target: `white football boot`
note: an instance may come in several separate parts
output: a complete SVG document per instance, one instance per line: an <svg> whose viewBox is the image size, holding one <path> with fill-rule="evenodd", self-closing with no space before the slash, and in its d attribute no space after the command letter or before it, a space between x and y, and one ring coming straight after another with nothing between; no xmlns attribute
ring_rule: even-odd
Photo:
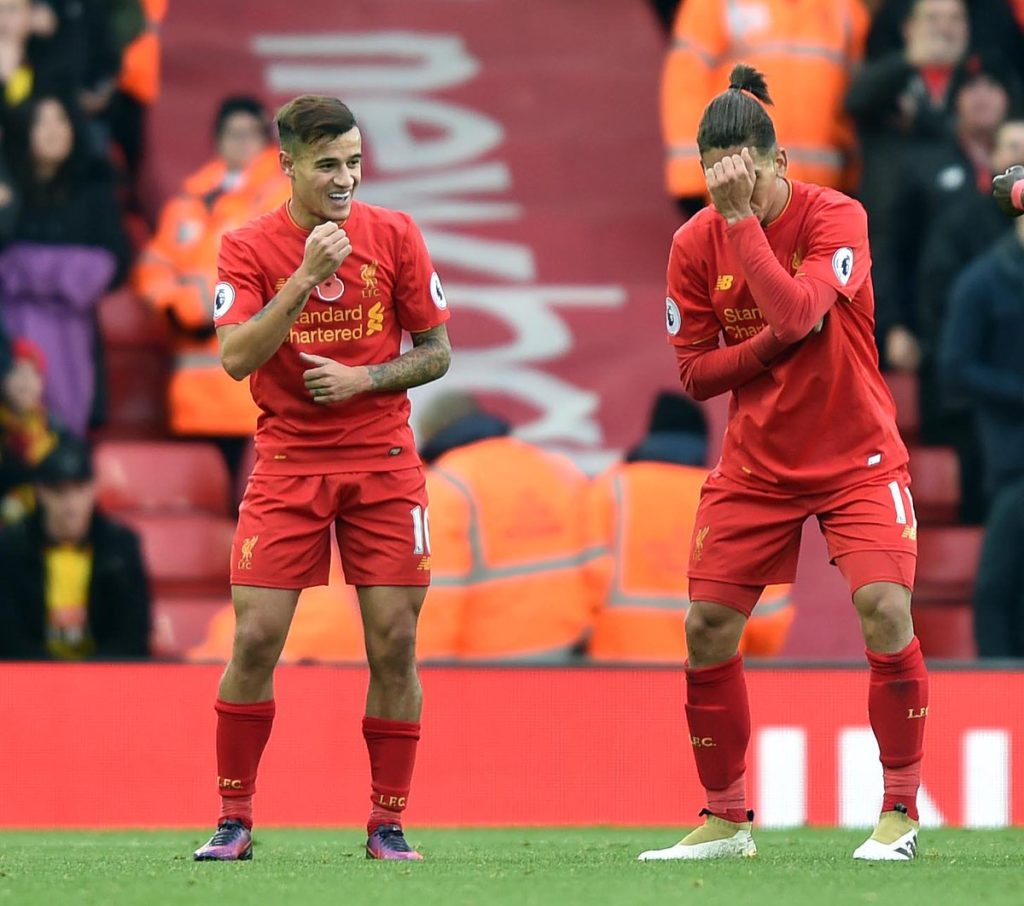
<svg viewBox="0 0 1024 906"><path fill-rule="evenodd" d="M748 821L740 823L730 822L716 816L705 809L700 814L707 817L705 823L692 831L676 845L665 849L645 851L639 855L638 861L683 860L703 860L707 859L752 857L758 854L751 833L753 811L748 811Z"/></svg>
<svg viewBox="0 0 1024 906"><path fill-rule="evenodd" d="M888 861L909 861L916 858L918 849L919 822L909 818L906 807L898 803L892 811L882 813L870 838L854 851L853 858L863 860Z"/></svg>

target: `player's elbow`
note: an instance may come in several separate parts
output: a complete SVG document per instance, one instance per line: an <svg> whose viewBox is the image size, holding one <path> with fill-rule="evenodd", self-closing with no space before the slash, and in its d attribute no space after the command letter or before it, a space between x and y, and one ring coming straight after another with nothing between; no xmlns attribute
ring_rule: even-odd
<svg viewBox="0 0 1024 906"><path fill-rule="evenodd" d="M222 366L228 375L236 381L244 381L250 374L252 369L248 368L246 364L238 356L227 353L223 353L221 357Z"/></svg>
<svg viewBox="0 0 1024 906"><path fill-rule="evenodd" d="M804 319L793 319L771 329L778 341L786 345L792 345L805 338L813 329L818 320L808 321Z"/></svg>
<svg viewBox="0 0 1024 906"><path fill-rule="evenodd" d="M446 345L441 350L437 357L436 374L435 380L441 378L449 371L451 364L451 347Z"/></svg>
<svg viewBox="0 0 1024 906"><path fill-rule="evenodd" d="M681 374L680 379L684 392L697 402L703 402L718 394L710 392L710 388L703 387L699 382L693 380L691 375L687 374Z"/></svg>

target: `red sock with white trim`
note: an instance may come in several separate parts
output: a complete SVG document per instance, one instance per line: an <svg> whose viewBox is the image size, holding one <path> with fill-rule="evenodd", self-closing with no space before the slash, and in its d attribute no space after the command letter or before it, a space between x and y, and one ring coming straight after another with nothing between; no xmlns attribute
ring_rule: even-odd
<svg viewBox="0 0 1024 906"><path fill-rule="evenodd" d="M406 806L410 790L415 761L417 744L420 737L420 723L397 721L365 716L361 725L369 754L371 773L371 798L372 808L367 825L368 835L381 825L402 825L401 814Z"/></svg>
<svg viewBox="0 0 1024 906"><path fill-rule="evenodd" d="M870 669L868 708L870 722L879 746L884 782L883 812L893 810L898 802L904 805L910 818L918 821L917 796L920 780L924 733L928 708L928 676L918 640L915 636L902 651L890 654L866 651Z"/></svg>
<svg viewBox="0 0 1024 906"><path fill-rule="evenodd" d="M741 657L737 654L725 663L703 668L686 668L687 692L686 714L699 778L706 791L709 810L716 816L739 824L748 820L745 799L745 757L750 735L750 720L749 707Z"/></svg>
<svg viewBox="0 0 1024 906"><path fill-rule="evenodd" d="M259 762L270 735L275 713L274 699L253 703L232 703L217 699L215 707L217 713L216 748L217 752L218 788L221 798L220 819L237 818L251 829L253 822L252 798L255 792L256 779Z"/></svg>

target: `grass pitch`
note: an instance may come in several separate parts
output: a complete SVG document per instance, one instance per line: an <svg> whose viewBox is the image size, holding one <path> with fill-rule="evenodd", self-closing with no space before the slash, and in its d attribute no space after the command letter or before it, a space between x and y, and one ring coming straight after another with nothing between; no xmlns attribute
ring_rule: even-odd
<svg viewBox="0 0 1024 906"><path fill-rule="evenodd" d="M0 832L0 903L15 906L121 906L128 903L149 906L260 904L307 906L374 903L422 906L565 904L654 904L840 906L878 903L899 906L1024 904L1024 830L989 831L925 830L919 860L908 864L856 863L849 856L865 834L836 830L754 831L760 853L756 859L697 863L636 863L636 855L644 849L672 844L680 835L674 830L615 828L442 830L410 829L409 839L422 850L427 861L417 864L365 861L359 830L257 830L254 862L233 864L193 863L190 851L204 841L208 831L85 832Z"/></svg>

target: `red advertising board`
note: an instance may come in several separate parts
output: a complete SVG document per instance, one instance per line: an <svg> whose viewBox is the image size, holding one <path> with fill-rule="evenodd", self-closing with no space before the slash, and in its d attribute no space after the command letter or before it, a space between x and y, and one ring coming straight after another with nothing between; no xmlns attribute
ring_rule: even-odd
<svg viewBox="0 0 1024 906"><path fill-rule="evenodd" d="M425 696L424 729L408 819L419 825L691 824L702 802L683 721L684 685L680 670L599 669L432 668L422 671ZM213 699L220 668L178 665L6 665L0 666L0 827L207 826L216 816ZM747 671L754 726L748 765L750 802L763 826L869 825L880 803L880 770L866 715L866 669L772 669ZM360 668L298 667L280 668L277 683L278 716L261 770L256 806L261 825L357 825L365 819L369 794L367 760L359 729L367 675ZM1015 754L1024 744L1024 673L934 671L921 804L925 824L992 826L1024 823L1024 786Z"/></svg>

